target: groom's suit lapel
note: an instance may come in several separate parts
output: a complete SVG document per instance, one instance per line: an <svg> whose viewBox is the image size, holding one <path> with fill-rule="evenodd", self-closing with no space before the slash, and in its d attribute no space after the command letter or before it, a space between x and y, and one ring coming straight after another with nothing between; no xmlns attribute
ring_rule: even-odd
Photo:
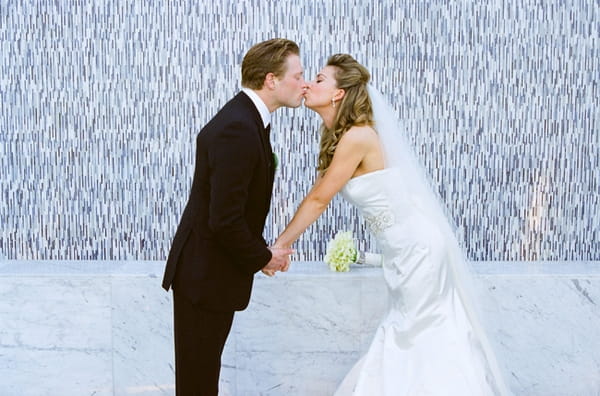
<svg viewBox="0 0 600 396"><path fill-rule="evenodd" d="M270 205L272 191L272 187L274 176L274 171L272 147L270 141L268 133L265 130L262 119L258 110L250 98L245 93L241 92L238 95L239 99L247 106L251 109L256 127L256 133L258 133L261 143L262 148L261 153L267 170L265 173L265 180L267 184L266 200Z"/></svg>

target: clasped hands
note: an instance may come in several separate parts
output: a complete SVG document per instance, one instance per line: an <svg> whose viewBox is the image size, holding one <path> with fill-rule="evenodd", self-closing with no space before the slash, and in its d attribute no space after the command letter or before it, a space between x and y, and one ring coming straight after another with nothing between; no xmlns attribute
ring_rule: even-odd
<svg viewBox="0 0 600 396"><path fill-rule="evenodd" d="M268 248L272 252L272 257L265 267L263 267L261 271L266 275L271 277L278 271L284 272L289 269L290 261L290 255L295 251L290 248L279 247L273 246Z"/></svg>

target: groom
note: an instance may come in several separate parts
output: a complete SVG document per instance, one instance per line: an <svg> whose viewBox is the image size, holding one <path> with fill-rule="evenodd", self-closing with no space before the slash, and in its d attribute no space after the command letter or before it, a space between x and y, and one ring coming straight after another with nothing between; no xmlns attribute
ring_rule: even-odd
<svg viewBox="0 0 600 396"><path fill-rule="evenodd" d="M297 43L284 39L273 39L254 45L243 58L241 74L243 89L220 110L202 129L196 139L195 170L189 198L170 249L162 285L167 291L173 287L176 376L176 395L217 395L222 351L232 324L234 311L245 309L249 301L254 274L260 270L269 275L288 268L291 250L268 248L262 234L270 205L275 166L269 138L271 113L279 107L299 107L302 101L305 84Z"/></svg>

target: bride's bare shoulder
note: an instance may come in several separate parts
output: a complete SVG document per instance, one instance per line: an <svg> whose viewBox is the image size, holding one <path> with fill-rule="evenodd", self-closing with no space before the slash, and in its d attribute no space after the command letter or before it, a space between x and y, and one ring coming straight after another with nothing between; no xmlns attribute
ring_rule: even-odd
<svg viewBox="0 0 600 396"><path fill-rule="evenodd" d="M364 144L367 143L376 142L378 139L376 131L371 126L367 125L363 125L359 126L354 126L347 130L344 134L340 140L340 142L345 141Z"/></svg>

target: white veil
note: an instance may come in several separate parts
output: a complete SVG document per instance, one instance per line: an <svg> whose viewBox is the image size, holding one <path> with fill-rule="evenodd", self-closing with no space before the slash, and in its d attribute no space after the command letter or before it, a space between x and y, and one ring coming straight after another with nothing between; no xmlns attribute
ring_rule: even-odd
<svg viewBox="0 0 600 396"><path fill-rule="evenodd" d="M474 328L475 335L486 358L489 365L489 371L494 378L491 382L495 384L500 395L509 395L510 393L503 380L502 372L499 368L493 351L479 320L479 315L474 305L474 289L472 285L471 274L467 266L467 261L459 242L456 236L451 218L446 212L444 203L435 191L425 170L414 153L408 140L395 114L382 95L382 94L369 84L368 89L374 115L375 128L381 140L384 151L387 168L397 168L402 178L402 189L407 192L421 208L439 227L439 231L443 234L448 250L449 269L459 295L465 307L467 315Z"/></svg>

